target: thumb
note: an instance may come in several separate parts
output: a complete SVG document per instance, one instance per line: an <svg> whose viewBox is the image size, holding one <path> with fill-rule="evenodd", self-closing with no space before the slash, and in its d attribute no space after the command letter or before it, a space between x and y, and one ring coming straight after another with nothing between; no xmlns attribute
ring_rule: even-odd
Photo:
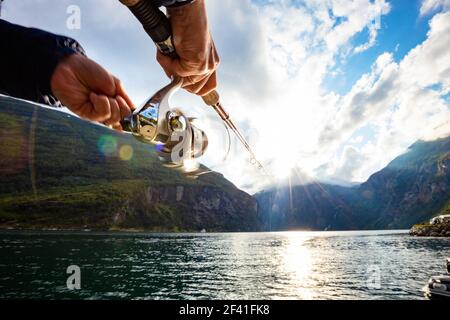
<svg viewBox="0 0 450 320"><path fill-rule="evenodd" d="M100 95L93 92L91 92L89 97L92 104L92 108L86 113L88 113L88 117L87 118L93 121L104 121L110 118L111 114L111 108L108 97L104 95Z"/></svg>

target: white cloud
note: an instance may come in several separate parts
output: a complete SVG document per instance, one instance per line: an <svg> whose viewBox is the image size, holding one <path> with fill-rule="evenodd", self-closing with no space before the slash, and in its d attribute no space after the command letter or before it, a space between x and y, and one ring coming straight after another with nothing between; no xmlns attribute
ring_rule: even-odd
<svg viewBox="0 0 450 320"><path fill-rule="evenodd" d="M358 46L354 49L354 53L360 53L365 51L372 47L376 42L377 35L378 31L377 27L374 25L369 28L369 41L364 44Z"/></svg>
<svg viewBox="0 0 450 320"><path fill-rule="evenodd" d="M450 133L448 103L442 97L449 92L449 69L450 17L444 13L436 15L431 22L427 40L409 53L401 62L394 62L391 53L384 53L377 58L370 72L362 76L345 96L326 91L323 86L324 79L338 71L337 61L369 49L376 44L381 19L391 10L387 0L342 0L264 1L264 5L248 0L207 1L210 24L222 61L219 71L219 88L224 104L237 124L246 132L259 157L275 176L286 176L293 167L307 175L325 179L360 181L381 168L418 138L430 139ZM122 79L136 102L141 101L168 81L154 60L154 47L140 26L126 9L117 1L64 0L58 2L47 0L26 0L5 2L6 19L70 35L80 40L90 55ZM205 161L238 185L249 191L255 191L271 181L263 178L248 162L248 156L238 142L234 141L232 151L227 161L222 162L224 143L222 126L212 110L204 107L199 98L186 94L181 94L174 99L175 104L192 114L198 114L212 140ZM68 4L79 4L82 10L82 29L76 32L65 29L66 8ZM424 1L422 5L423 12L447 7L448 1ZM369 36L365 43L354 45L355 37L368 31ZM369 139L358 131L365 128L375 131Z"/></svg>
<svg viewBox="0 0 450 320"><path fill-rule="evenodd" d="M345 146L342 158L338 160L338 162L334 172L331 173L335 179L339 181L361 181L360 179L359 172L364 164L367 160L367 155L364 154L357 149L351 146Z"/></svg>
<svg viewBox="0 0 450 320"><path fill-rule="evenodd" d="M409 145L419 139L429 140L450 135L450 112L448 104L443 98L450 90L450 49L448 45L450 41L450 12L436 15L431 21L427 39L415 48L399 63L394 62L391 53L385 53L378 58L370 73L362 76L349 93L342 100L342 107L337 115L333 124L327 126L321 135L321 147L336 149L357 129L371 124L377 126L378 134L374 145L370 146L370 161L361 164L362 178L366 179L374 170L379 170ZM361 155L368 153L363 147L360 151ZM340 169L336 169L336 174L340 174Z"/></svg>
<svg viewBox="0 0 450 320"><path fill-rule="evenodd" d="M332 121L340 97L332 92L324 92L322 86L323 79L332 73L338 58L342 58L353 52L350 48L354 36L367 29L373 34L365 46L357 51L362 51L374 44L376 36L375 27L381 16L389 12L391 6L385 1L358 0L353 2L345 1L316 1L308 0L301 7L292 1L271 1L262 8L249 1L234 1L208 2L210 18L213 30L219 49L227 48L222 53L223 62L219 70L220 90L224 92L224 101L236 119L241 119L241 127L249 127L257 132L258 138L253 143L257 154L276 176L284 176L294 166L299 166L308 173L312 173L318 162L329 160L330 154L326 152L318 152L317 142L323 124ZM228 177L237 182L247 179L253 180L255 188L261 182L254 170L245 165L245 155L240 148L232 157L235 164L231 170L223 167ZM244 27L240 22L236 17L246 17ZM234 50L232 55L226 55L230 50Z"/></svg>
<svg viewBox="0 0 450 320"><path fill-rule="evenodd" d="M420 12L421 15L425 15L429 13L437 10L441 8L446 11L450 9L450 0L423 0L421 5Z"/></svg>

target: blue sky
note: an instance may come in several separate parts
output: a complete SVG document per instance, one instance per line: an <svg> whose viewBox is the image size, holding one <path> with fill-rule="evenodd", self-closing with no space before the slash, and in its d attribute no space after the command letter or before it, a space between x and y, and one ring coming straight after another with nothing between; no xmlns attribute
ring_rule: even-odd
<svg viewBox="0 0 450 320"><path fill-rule="evenodd" d="M395 61L399 61L413 48L425 40L428 29L429 16L422 17L418 14L420 13L421 1L411 0L398 0L390 2L391 8L390 12L381 18L381 24L382 28L378 34L376 44L371 48L360 54L351 56L342 63L338 62L336 67L344 72L335 77L330 76L325 79L325 87L330 90L345 94L362 74L369 72L373 62L378 56L384 52L393 52ZM368 31L367 29L362 32L357 34L351 42L355 45L359 45L365 42L368 36Z"/></svg>
<svg viewBox="0 0 450 320"><path fill-rule="evenodd" d="M418 139L430 140L450 135L449 90L450 86L450 0L239 0L206 0L210 26L221 60L218 75L220 92L230 114L246 134L258 156L276 179L268 179L250 164L247 155L236 140L227 161L221 161L225 144L223 129L212 111L204 107L198 97L180 91L175 98L174 103L191 115L195 115L210 137L210 148L203 159L204 163L221 172L238 186L252 193L275 183L283 183L288 175L296 171L298 183L315 180L345 184L362 182L375 172L381 169ZM120 78L136 103L140 103L169 81L155 61L155 49L137 21L119 1L103 0L25 0L19 1L5 0L2 18L24 25L37 27L74 37L83 45L89 56ZM80 8L81 24L79 29L67 28L68 8L71 4Z"/></svg>

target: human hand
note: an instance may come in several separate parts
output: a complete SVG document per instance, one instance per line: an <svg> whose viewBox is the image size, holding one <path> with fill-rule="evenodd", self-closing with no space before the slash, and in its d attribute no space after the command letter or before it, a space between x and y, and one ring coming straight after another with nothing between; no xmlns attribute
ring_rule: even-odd
<svg viewBox="0 0 450 320"><path fill-rule="evenodd" d="M198 95L203 96L214 90L217 86L216 69L220 61L218 54L208 28L206 9L204 0L197 0L192 3L177 7L168 8L167 10L172 29L174 45L179 58L172 58L157 52L157 60L163 68L168 76L176 75L183 78L183 87L190 92Z"/></svg>
<svg viewBox="0 0 450 320"><path fill-rule="evenodd" d="M66 107L79 116L85 119L93 121L97 121L113 127L114 129L121 130L120 121L125 117L130 115L135 108L131 100L125 91L120 81L95 62L84 56L79 54L73 54L64 58L57 66L51 78L51 88L54 94Z"/></svg>

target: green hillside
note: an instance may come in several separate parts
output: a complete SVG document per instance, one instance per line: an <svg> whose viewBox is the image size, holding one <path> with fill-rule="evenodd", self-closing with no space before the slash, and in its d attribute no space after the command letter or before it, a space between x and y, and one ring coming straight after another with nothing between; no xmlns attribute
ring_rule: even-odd
<svg viewBox="0 0 450 320"><path fill-rule="evenodd" d="M305 186L296 186L290 191L286 188L261 192L252 197L236 187L217 173L207 174L196 180L188 179L178 172L162 166L153 148L138 141L128 134L121 134L55 110L6 97L0 96L0 177L0 228L47 228L117 230L184 231L197 231L203 229L210 231L240 231L301 229L324 230L407 228L439 214L450 212L450 138L427 142L420 141L411 146L408 151L395 159L385 168L374 174L363 184L351 188L317 183Z"/></svg>
<svg viewBox="0 0 450 320"><path fill-rule="evenodd" d="M176 171L163 167L152 147L138 141L128 134L122 134L60 112L0 95L0 124L1 128L0 173L2 180L0 187L0 226L20 228L66 228L164 230L206 230L234 231L258 229L255 201L217 173L207 174L196 180L186 178Z"/></svg>

